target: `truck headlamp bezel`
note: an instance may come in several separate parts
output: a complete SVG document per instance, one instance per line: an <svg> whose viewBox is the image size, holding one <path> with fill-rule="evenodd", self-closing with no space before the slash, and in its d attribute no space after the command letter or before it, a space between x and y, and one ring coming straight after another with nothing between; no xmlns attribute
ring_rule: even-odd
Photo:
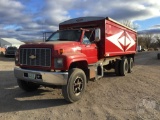
<svg viewBox="0 0 160 120"><path fill-rule="evenodd" d="M57 68L62 68L63 66L63 60L64 62L63 58L54 58L54 67Z"/></svg>

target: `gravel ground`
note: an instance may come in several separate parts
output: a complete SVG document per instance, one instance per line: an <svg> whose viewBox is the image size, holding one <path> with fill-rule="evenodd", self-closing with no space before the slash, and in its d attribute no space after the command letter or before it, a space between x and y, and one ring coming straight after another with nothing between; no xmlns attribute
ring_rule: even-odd
<svg viewBox="0 0 160 120"><path fill-rule="evenodd" d="M116 76L111 72L106 72L104 78L95 82L89 81L86 91L83 97L80 101L70 104L69 104L64 100L60 89L56 89L46 88L42 87L36 91L31 93L27 93L21 90L17 85L16 79L13 74L14 62L14 58L10 57L0 57L0 120L76 120L74 119L81 120L144 120L160 120L160 60L157 59L157 52L141 52L136 55L135 59L135 63L134 70L132 73L122 77Z"/></svg>

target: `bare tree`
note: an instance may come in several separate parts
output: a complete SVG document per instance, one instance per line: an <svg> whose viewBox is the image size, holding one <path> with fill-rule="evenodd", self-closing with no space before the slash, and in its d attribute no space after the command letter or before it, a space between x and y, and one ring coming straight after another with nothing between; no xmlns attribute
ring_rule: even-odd
<svg viewBox="0 0 160 120"><path fill-rule="evenodd" d="M120 23L135 30L137 30L139 26L128 20L124 20Z"/></svg>
<svg viewBox="0 0 160 120"><path fill-rule="evenodd" d="M138 39L137 42L138 42L137 45L139 45L143 48L146 48L145 41L144 43L145 39L143 35L138 35L137 38Z"/></svg>
<svg viewBox="0 0 160 120"><path fill-rule="evenodd" d="M151 34L145 34L144 37L145 41L144 39L144 43L147 49L149 48L152 42L152 39L153 35Z"/></svg>
<svg viewBox="0 0 160 120"><path fill-rule="evenodd" d="M156 35L155 38L157 40L156 43L159 48L160 46L160 35Z"/></svg>
<svg viewBox="0 0 160 120"><path fill-rule="evenodd" d="M152 40L153 35L151 34L140 34L142 35L138 35L138 45L141 45L143 49L144 48L148 48L147 49L151 46Z"/></svg>

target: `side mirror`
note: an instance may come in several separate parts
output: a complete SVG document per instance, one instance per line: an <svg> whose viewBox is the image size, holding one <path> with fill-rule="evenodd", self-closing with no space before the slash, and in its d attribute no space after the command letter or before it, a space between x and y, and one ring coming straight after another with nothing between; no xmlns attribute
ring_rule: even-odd
<svg viewBox="0 0 160 120"><path fill-rule="evenodd" d="M95 31L95 42L97 42L101 40L101 32L100 28L96 28Z"/></svg>

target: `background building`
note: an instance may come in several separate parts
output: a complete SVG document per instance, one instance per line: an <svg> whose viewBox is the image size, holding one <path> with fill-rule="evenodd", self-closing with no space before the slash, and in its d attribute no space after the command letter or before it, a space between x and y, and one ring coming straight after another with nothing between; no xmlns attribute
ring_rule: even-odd
<svg viewBox="0 0 160 120"><path fill-rule="evenodd" d="M20 45L24 44L24 42L21 42L21 41L14 38L0 38L0 46L1 48L5 48L9 46L14 46L18 48L19 48Z"/></svg>

